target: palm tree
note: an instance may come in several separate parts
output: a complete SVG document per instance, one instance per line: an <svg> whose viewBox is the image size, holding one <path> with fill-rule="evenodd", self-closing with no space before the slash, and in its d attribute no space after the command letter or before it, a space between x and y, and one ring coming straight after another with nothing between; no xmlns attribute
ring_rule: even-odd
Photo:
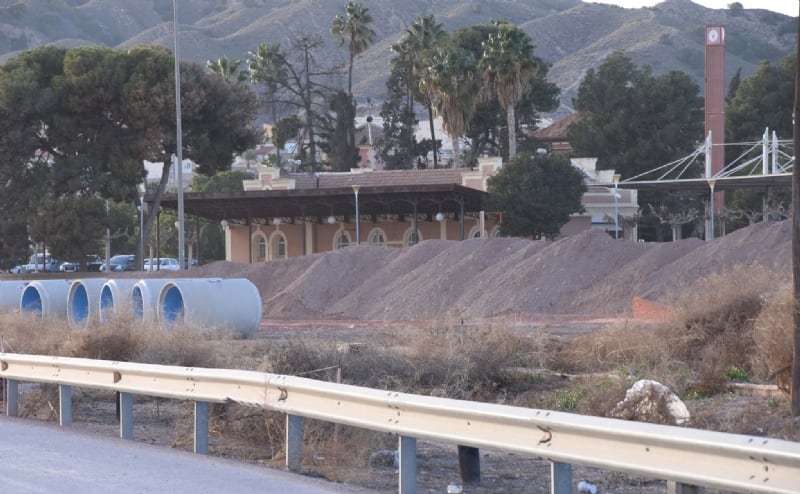
<svg viewBox="0 0 800 494"><path fill-rule="evenodd" d="M475 58L470 52L459 47L453 47L446 49L437 49L432 57L424 75L420 81L420 88L434 96L437 109L443 120L443 128L452 139L455 167L460 167L460 152L458 139L466 133L469 127L469 121L474 111L479 91L479 84L475 76L476 68Z"/></svg>
<svg viewBox="0 0 800 494"><path fill-rule="evenodd" d="M539 68L533 53L534 48L528 35L517 26L506 22L492 22L496 29L483 43L483 56L480 61L479 65L482 75L485 90L483 97L487 99L496 98L506 112L509 142L509 158L513 158L516 154L516 129L515 106L529 91L532 78L536 76Z"/></svg>
<svg viewBox="0 0 800 494"><path fill-rule="evenodd" d="M217 60L211 60L207 61L207 66L210 71L219 75L229 82L242 83L247 82L249 78L249 73L245 70L238 70L242 62L240 59L229 60L228 58L223 56Z"/></svg>
<svg viewBox="0 0 800 494"><path fill-rule="evenodd" d="M433 145L433 167L437 169L438 159L438 150L436 144L434 125L434 98L432 94L422 91L416 79L418 74L425 72L425 56L439 43L447 37L447 33L443 29L441 24L436 22L433 14L418 17L406 32L407 51L409 52L412 71L409 78L409 83L414 89L414 96L422 102L428 111L430 131Z"/></svg>
<svg viewBox="0 0 800 494"><path fill-rule="evenodd" d="M373 22L373 18L369 13L369 9L357 2L353 1L349 1L345 6L345 15L336 15L332 21L331 34L338 36L340 41L339 46L343 46L346 41L348 42L349 56L348 85L348 93L352 98L352 78L354 57L363 52L372 42L375 36L375 32L370 26Z"/></svg>
<svg viewBox="0 0 800 494"><path fill-rule="evenodd" d="M277 113L278 103L275 97L278 91L288 78L288 72L285 59L279 44L261 43L255 51L249 51L248 65L252 84L263 84L265 88L264 101L270 105L271 113L271 120L273 127L277 122ZM276 144L276 166L280 165L280 150Z"/></svg>

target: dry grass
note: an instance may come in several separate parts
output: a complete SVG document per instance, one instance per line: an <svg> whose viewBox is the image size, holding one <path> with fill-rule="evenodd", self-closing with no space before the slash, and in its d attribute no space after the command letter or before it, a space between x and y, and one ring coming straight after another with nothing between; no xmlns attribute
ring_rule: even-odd
<svg viewBox="0 0 800 494"><path fill-rule="evenodd" d="M743 405L728 394L732 367L752 381L766 382L791 361L791 300L787 286L774 287L771 273L758 267L742 267L703 279L672 299L669 321L656 324L621 323L574 337L558 337L543 329L527 333L502 323L467 326L457 320L435 320L407 330L371 334L368 341L350 343L299 337L278 343L259 340L240 340L223 333L205 333L199 328L145 328L133 321L120 320L74 332L53 321L43 322L16 315L2 316L2 337L7 351L189 366L250 369L344 383L411 393L552 409L605 417L625 395L625 391L638 379L652 379L663 383L687 400L696 427L752 434L767 434L797 440L785 399L773 397ZM233 404L212 407L212 433L216 439L217 454L257 461L283 460L285 415ZM397 447L393 436L310 420L305 422L306 468L333 480L342 480L343 469L368 465L371 452ZM53 419L54 388L41 387L37 396L26 400L29 414ZM173 440L174 446L190 442L190 428L184 424ZM175 422L187 424L187 416Z"/></svg>

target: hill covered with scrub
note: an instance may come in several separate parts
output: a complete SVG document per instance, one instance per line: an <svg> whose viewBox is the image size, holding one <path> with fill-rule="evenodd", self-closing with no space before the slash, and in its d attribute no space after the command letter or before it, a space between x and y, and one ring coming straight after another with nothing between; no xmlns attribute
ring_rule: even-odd
<svg viewBox="0 0 800 494"><path fill-rule="evenodd" d="M418 15L433 14L448 32L502 18L516 24L532 37L538 55L552 66L548 77L562 89L563 112L569 112L573 95L587 69L596 67L612 52L622 50L638 65L651 65L656 75L675 69L689 73L702 88L704 65L704 25L726 25L726 81L741 67L743 78L751 74L764 59L775 63L792 50L796 39L796 22L787 16L761 9L709 9L688 0L666 0L650 8L629 9L577 0L455 0L421 1L368 0L363 2L374 18L375 42L360 55L354 68L354 93L362 105L367 97L377 102L385 98L391 45L399 40ZM346 53L329 33L332 18L343 11L345 1L293 0L183 0L179 2L180 50L183 59L203 63L223 57L246 60L249 52L262 43L278 43L288 48L299 35L317 34L323 43L316 60L346 63ZM169 0L151 0L132 2L125 0L0 0L0 63L21 52L45 44L68 46L100 45L123 48L149 43L173 47L173 3Z"/></svg>

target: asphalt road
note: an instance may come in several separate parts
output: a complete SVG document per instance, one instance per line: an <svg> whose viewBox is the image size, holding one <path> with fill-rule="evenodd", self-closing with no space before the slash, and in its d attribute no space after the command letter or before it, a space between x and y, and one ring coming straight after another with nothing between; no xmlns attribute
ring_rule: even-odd
<svg viewBox="0 0 800 494"><path fill-rule="evenodd" d="M0 491L11 493L65 493L88 494L167 493L172 494L229 493L332 494L373 492L361 488L342 485L273 469L113 438L86 435L58 425L0 415Z"/></svg>

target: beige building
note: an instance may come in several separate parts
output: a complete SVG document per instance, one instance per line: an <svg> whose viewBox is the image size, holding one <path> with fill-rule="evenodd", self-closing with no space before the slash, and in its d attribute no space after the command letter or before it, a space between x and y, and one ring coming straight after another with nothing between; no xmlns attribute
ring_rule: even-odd
<svg viewBox="0 0 800 494"><path fill-rule="evenodd" d="M278 169L261 166L255 179L244 181L244 192L231 194L205 193L188 193L184 195L184 212L221 222L225 230L227 260L237 262L258 262L287 257L295 257L362 244L401 247L432 239L456 240L497 235L503 212L483 210L487 181L502 165L500 158L482 158L477 169L441 169L376 171L368 168L355 169L348 173L289 174ZM622 217L633 217L638 209L636 191L619 189L617 198L611 186L613 171L595 171L595 159L575 159L572 164L584 170L588 188L583 200L586 211L573 217L561 230L564 237L589 228L603 229L614 235L614 210ZM620 221L617 236L621 239L636 239L635 225ZM165 197L161 206L176 209L175 197Z"/></svg>

